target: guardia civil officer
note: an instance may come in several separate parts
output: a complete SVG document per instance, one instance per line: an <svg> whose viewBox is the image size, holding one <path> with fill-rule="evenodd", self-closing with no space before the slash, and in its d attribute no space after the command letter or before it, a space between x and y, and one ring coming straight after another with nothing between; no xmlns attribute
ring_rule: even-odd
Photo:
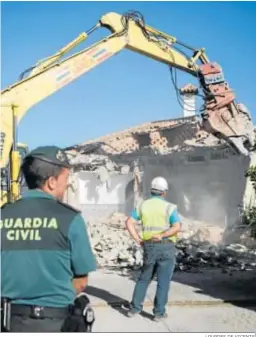
<svg viewBox="0 0 256 337"><path fill-rule="evenodd" d="M152 180L151 187L151 197L139 204L128 219L126 223L127 228L130 234L137 243L143 246L144 252L144 260L140 275L135 287L128 316L131 317L139 313L142 309L147 289L155 273L157 277L157 288L154 303L153 313L155 322L167 317L166 310L166 306L168 299L169 288L175 265L175 243L177 239L177 234L180 230L181 226L179 216L177 210L177 206L166 201L166 194L168 190L168 182L162 177L157 177ZM142 224L142 239L138 234L135 227L135 223L140 220Z"/></svg>
<svg viewBox="0 0 256 337"><path fill-rule="evenodd" d="M47 146L35 149L25 158L21 168L29 190L23 195L21 199L12 204L5 205L1 211L1 239L2 243L1 252L1 299L11 300L11 332L60 332L65 319L69 313L69 306L73 304L77 294L83 291L87 284L89 273L96 269L96 261L92 251L87 232L85 223L79 211L62 202L65 191L67 187L70 168L65 152L54 146Z"/></svg>

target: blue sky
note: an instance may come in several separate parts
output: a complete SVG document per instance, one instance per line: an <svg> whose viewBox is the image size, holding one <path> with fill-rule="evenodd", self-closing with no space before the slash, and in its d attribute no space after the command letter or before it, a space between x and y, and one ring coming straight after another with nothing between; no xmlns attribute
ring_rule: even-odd
<svg viewBox="0 0 256 337"><path fill-rule="evenodd" d="M238 101L243 102L250 109L255 123L256 117L255 82L256 74L255 66L256 54L255 33L256 11L256 3L249 2L78 2L2 2L2 89L16 81L20 73L41 59L54 53L82 32L87 30L97 22L101 15L113 11L121 14L128 10L137 10L143 13L146 23L177 38L182 41L195 47L205 47L209 58L219 63L223 68L225 76L236 93ZM167 66L127 50L120 53L30 109L19 126L19 141L26 143L31 147L53 144L61 146L69 146L145 122L182 116L182 109L178 104ZM103 28L79 47L87 46L110 32ZM189 82L196 83L192 76L178 72L178 83L180 87Z"/></svg>

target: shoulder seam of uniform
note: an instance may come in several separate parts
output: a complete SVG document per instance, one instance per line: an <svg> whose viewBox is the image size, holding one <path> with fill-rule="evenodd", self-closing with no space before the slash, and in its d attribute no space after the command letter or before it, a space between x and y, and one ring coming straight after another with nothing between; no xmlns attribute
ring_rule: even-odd
<svg viewBox="0 0 256 337"><path fill-rule="evenodd" d="M79 214L80 213L82 212L78 209L77 209L74 207L68 204L57 200L58 204L59 204L63 206L68 209L70 209L70 210L75 212Z"/></svg>

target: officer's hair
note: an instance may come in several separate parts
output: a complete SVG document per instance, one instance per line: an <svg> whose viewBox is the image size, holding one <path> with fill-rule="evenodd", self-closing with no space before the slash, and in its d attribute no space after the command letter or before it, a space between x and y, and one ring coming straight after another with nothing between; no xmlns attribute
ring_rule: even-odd
<svg viewBox="0 0 256 337"><path fill-rule="evenodd" d="M41 188L47 180L51 177L56 177L59 175L63 168L60 166L52 164L34 157L29 156L24 159L21 169L25 179L27 185L29 189L32 189Z"/></svg>

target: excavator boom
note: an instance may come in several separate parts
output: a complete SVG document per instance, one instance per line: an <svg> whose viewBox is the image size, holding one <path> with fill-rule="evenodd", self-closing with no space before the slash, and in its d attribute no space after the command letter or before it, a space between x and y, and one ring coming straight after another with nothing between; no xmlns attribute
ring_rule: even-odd
<svg viewBox="0 0 256 337"><path fill-rule="evenodd" d="M10 154L13 149L16 135L15 130L22 118L31 107L70 83L85 73L121 51L125 48L141 54L167 65L171 68L176 68L186 72L197 78L205 98L202 114L202 127L207 131L219 137L227 140L239 153L248 154L245 143L252 147L254 140L254 133L249 113L245 107L235 103L235 95L226 82L221 68L216 64L210 62L203 49L194 49L179 41L174 37L146 25L142 16L137 12L131 12L124 15L120 15L116 13L109 13L101 17L98 23L86 33L82 33L74 40L55 54L37 63L34 67L30 68L30 72L27 77L20 80L1 92L1 116L2 126L1 131L0 168L5 168L10 160ZM104 27L110 30L111 34L89 47L65 59L61 59L68 52L84 40L99 27ZM189 56L178 48L184 48L193 55Z"/></svg>

